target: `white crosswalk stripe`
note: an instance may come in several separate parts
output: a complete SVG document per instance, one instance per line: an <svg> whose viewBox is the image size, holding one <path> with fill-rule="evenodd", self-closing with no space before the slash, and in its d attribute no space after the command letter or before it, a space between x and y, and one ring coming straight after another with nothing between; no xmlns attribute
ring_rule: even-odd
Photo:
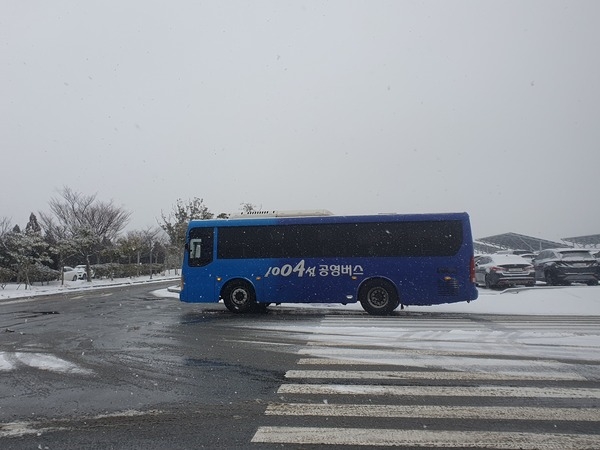
<svg viewBox="0 0 600 450"><path fill-rule="evenodd" d="M446 431L378 429L300 427L262 427L256 433L251 442L288 444L349 445L372 446L390 446L446 448L450 447L461 448L482 448L512 450L534 450L545 449L568 450L598 450L599 441L597 436L572 434L498 432Z"/></svg>
<svg viewBox="0 0 600 450"><path fill-rule="evenodd" d="M415 372L381 371L315 370L291 370L286 373L286 378L337 379L366 379L381 380L386 379L390 380L397 379L416 379L439 380L541 380L557 379L566 380L584 380L585 378L576 374L565 374L557 373L552 376L545 374L506 375L499 373L455 372Z"/></svg>
<svg viewBox="0 0 600 450"><path fill-rule="evenodd" d="M552 388L488 386L474 386L470 387L452 386L400 386L329 384L292 384L282 384L277 393L284 394L325 395L329 394L362 395L407 396L449 396L472 397L497 397L505 398L510 397L521 398L525 397L532 398L600 399L600 389L572 388Z"/></svg>
<svg viewBox="0 0 600 450"><path fill-rule="evenodd" d="M452 330L461 329L464 333L453 344L463 339L465 329L479 339L485 335L480 324L457 320L421 320L415 323L400 322L396 319L361 317L342 318L334 317L322 321L323 330L299 352L298 368L286 372L287 381L277 391L281 401L268 406L264 414L275 422L259 428L251 442L268 444L382 446L445 448L450 447L492 449L600 449L600 435L590 431L600 429L600 388L594 388L587 376L598 377L598 348L584 344L561 362L553 358L570 352L565 348L543 348L538 359L528 359L532 346L545 345L547 334L555 337L562 333L567 341L579 331L575 320L568 323L536 321L534 329L523 330L509 321L493 324L506 342L507 351L498 353L498 336L486 343L485 339L465 346L421 345L428 338L434 344L447 343ZM336 418L389 420L376 428L352 426L363 422L349 422L345 428L333 425ZM411 428L415 420L442 420L441 429ZM562 433L533 426L531 433L527 423L561 424ZM490 421L504 423L499 429L487 431ZM596 358L571 364L570 359L583 358ZM589 322L582 319L583 330L588 330ZM487 420L488 425L471 426ZM424 332L418 336L413 333L418 329ZM448 423L452 423L452 429L444 430ZM461 420L467 428L461 429Z"/></svg>
<svg viewBox="0 0 600 450"><path fill-rule="evenodd" d="M470 407L452 406L394 405L331 404L280 404L270 405L266 411L267 415L346 417L385 417L408 418L406 417L469 419L504 420L511 420L518 416L530 420L563 420L567 418L572 421L600 421L600 411L596 408L553 408L531 407L488 407L482 406Z"/></svg>
<svg viewBox="0 0 600 450"><path fill-rule="evenodd" d="M600 411L596 408L549 408L493 406L451 406L393 405L347 405L304 403L291 403L285 404L270 405L266 410L267 415L343 417L388 417L450 419L511 420L518 416L528 420L564 420L567 416L569 421L600 422Z"/></svg>

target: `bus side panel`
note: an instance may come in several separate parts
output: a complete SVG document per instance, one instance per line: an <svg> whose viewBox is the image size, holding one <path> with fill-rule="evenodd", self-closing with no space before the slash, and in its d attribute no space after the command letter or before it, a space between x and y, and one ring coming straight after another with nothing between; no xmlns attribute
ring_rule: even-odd
<svg viewBox="0 0 600 450"><path fill-rule="evenodd" d="M356 301L355 294L360 279L352 276L352 270L358 266L348 259L334 258L323 259L313 258L269 259L268 265L264 267L263 286L263 296L258 301L272 303L294 302L303 303L350 303Z"/></svg>
<svg viewBox="0 0 600 450"><path fill-rule="evenodd" d="M404 305L418 305L423 306L473 300L477 298L477 290L474 284L470 282L470 257L465 258L449 257L431 257L427 258L418 258L411 261L404 261L397 265L396 269L389 272L389 277L397 286L400 297L400 302Z"/></svg>
<svg viewBox="0 0 600 450"><path fill-rule="evenodd" d="M461 257L397 258L304 259L262 260L248 264L243 261L215 261L206 267L183 267L184 287L180 294L180 300L186 302L218 302L221 288L230 279L246 279L255 287L258 302L268 303L350 303L358 301L358 291L361 281L372 278L384 278L393 282L398 290L401 303L405 305L431 305L477 299L477 288L470 281L470 254Z"/></svg>
<svg viewBox="0 0 600 450"><path fill-rule="evenodd" d="M403 258L347 258L268 260L267 265L263 265L262 294L257 296L258 302L275 303L295 302L312 303L350 303L358 301L358 291L361 283L366 279L381 278L391 281L398 290L401 303L407 305L429 305L477 299L477 291L474 284L470 282L470 256L466 255L462 258L453 257Z"/></svg>
<svg viewBox="0 0 600 450"><path fill-rule="evenodd" d="M216 259L211 266L212 272L215 276L214 284L215 290L214 294L218 302L221 292L226 284L234 280L243 280L249 283L255 290L257 301L262 301L263 291L262 273L261 262L254 260L250 262L247 260L237 260L233 259L221 260Z"/></svg>
<svg viewBox="0 0 600 450"><path fill-rule="evenodd" d="M184 281L183 288L179 294L179 301L190 303L210 303L219 301L219 295L215 291L215 278L211 271L213 271L212 264L204 267L186 267L184 261L184 266L181 271Z"/></svg>

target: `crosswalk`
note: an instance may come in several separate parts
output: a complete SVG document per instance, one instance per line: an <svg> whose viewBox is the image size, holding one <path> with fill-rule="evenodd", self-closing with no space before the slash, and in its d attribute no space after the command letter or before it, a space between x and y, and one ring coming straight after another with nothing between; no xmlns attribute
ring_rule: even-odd
<svg viewBox="0 0 600 450"><path fill-rule="evenodd" d="M489 326L459 320L418 322L378 321L363 317L341 318L325 318L299 353L298 366L286 372L286 380L277 391L279 401L268 406L265 411L264 425L258 428L252 439L253 443L280 445L358 446L365 447L520 449L600 449L600 389L598 385L600 365L597 341L589 338L599 331L585 322L579 332L574 325L536 323L532 325L494 322L491 326L496 338L467 345L449 346L448 341L470 343L468 338L490 333ZM570 345L570 359L555 359L556 355L564 355ZM419 330L429 333L427 339L420 335ZM504 345L504 351L496 352L500 344ZM579 346L572 346L579 335Z"/></svg>

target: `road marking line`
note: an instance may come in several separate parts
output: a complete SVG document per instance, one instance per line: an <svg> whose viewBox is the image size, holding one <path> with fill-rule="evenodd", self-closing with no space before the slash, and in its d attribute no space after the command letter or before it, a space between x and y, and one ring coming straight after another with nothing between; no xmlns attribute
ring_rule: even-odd
<svg viewBox="0 0 600 450"><path fill-rule="evenodd" d="M338 359L322 358L302 358L297 361L297 365L376 365L382 363L365 360ZM389 364L393 366L393 361Z"/></svg>
<svg viewBox="0 0 600 450"><path fill-rule="evenodd" d="M320 384L299 384L291 383L280 386L277 392L281 394L294 394L341 395L345 394L352 395L382 395L405 396L445 396L468 397L504 397L539 398L600 399L600 389L572 388L565 389L561 388L506 387L500 386L475 387L441 386L398 386L364 385L348 385L338 384L334 385Z"/></svg>
<svg viewBox="0 0 600 450"><path fill-rule="evenodd" d="M578 377L585 378L580 374L575 372L572 365L552 360L525 361L520 359L500 359L485 357L478 355L449 355L438 352L429 354L425 352L400 351L396 352L366 351L359 351L347 352L343 350L336 352L319 350L312 352L312 358L302 358L296 363L299 365L328 366L337 365L354 365L354 361L359 365L371 364L383 369L390 366L410 367L421 370L443 369L449 371L476 373L491 373L514 377L543 377L550 380Z"/></svg>
<svg viewBox="0 0 600 450"><path fill-rule="evenodd" d="M450 447L463 448L468 447L489 448L509 450L521 449L526 450L543 449L572 450L597 450L600 446L600 436L596 435L574 434L546 434L507 432L467 432L379 429L335 428L300 427L260 427L252 439L253 443L312 444L374 446L438 447L436 448Z"/></svg>
<svg viewBox="0 0 600 450"><path fill-rule="evenodd" d="M265 414L270 415L305 416L350 417L421 418L435 418L493 420L535 420L558 421L583 421L600 422L600 409L594 408L553 408L531 407L475 407L453 406L385 405L336 404L291 403L293 404L272 404L267 407Z"/></svg>
<svg viewBox="0 0 600 450"><path fill-rule="evenodd" d="M316 370L289 370L285 375L286 378L305 379L359 379L382 380L424 379L431 380L470 380L477 381L500 380L573 380L582 381L586 379L578 374L557 372L541 374L509 374L493 373L471 372L437 372L403 371L338 371Z"/></svg>

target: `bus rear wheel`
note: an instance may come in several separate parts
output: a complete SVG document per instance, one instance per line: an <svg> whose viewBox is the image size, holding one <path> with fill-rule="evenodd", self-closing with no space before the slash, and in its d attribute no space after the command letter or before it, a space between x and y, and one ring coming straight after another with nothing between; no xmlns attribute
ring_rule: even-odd
<svg viewBox="0 0 600 450"><path fill-rule="evenodd" d="M244 313L252 311L256 304L256 296L253 287L246 281L238 280L240 281L232 281L225 286L222 292L222 297L225 305L231 312L240 313Z"/></svg>
<svg viewBox="0 0 600 450"><path fill-rule="evenodd" d="M388 315L392 313L395 308L399 306L399 298L395 288L391 283L385 280L369 280L361 288L359 294L359 300L364 310L371 315Z"/></svg>

